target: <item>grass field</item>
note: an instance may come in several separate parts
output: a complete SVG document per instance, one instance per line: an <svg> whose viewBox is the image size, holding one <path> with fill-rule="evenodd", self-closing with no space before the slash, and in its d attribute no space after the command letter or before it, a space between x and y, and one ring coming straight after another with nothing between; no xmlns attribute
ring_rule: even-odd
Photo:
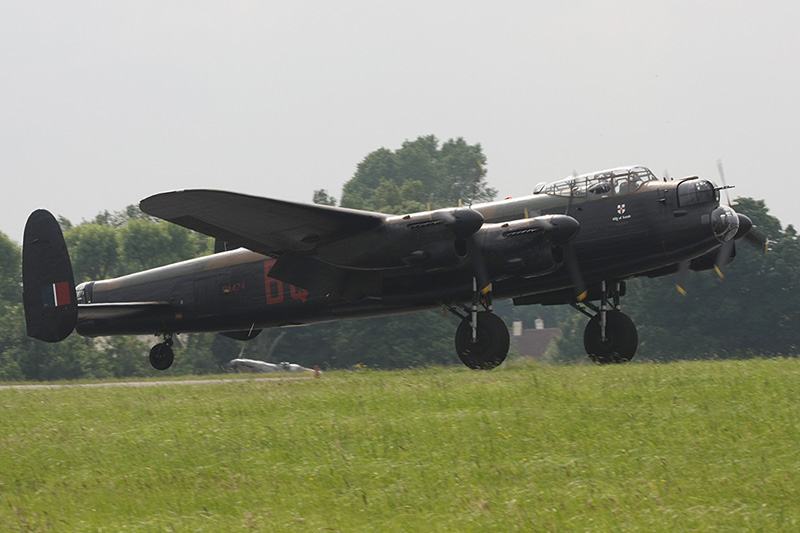
<svg viewBox="0 0 800 533"><path fill-rule="evenodd" d="M453 368L390 372L328 372L321 379L150 387L0 391L0 530L179 531L514 531L689 531L794 531L800 527L800 359L572 367L516 365L485 373Z"/></svg>

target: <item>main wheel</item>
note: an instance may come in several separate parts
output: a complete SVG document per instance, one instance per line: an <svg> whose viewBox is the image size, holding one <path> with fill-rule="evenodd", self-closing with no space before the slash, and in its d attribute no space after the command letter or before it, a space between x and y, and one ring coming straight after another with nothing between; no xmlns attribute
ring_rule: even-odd
<svg viewBox="0 0 800 533"><path fill-rule="evenodd" d="M160 343L153 346L149 354L149 361L154 368L161 371L168 369L173 364L174 358L174 353L171 347L165 343Z"/></svg>
<svg viewBox="0 0 800 533"><path fill-rule="evenodd" d="M460 360L469 368L479 370L490 370L500 365L505 359L509 349L510 339L508 330L503 321L492 313L484 311L477 314L477 328L476 341L472 342L472 330L470 317L466 318L460 323L455 335L455 347Z"/></svg>
<svg viewBox="0 0 800 533"><path fill-rule="evenodd" d="M590 359L599 364L620 363L628 362L634 357L638 344L638 334L634 323L628 316L618 310L606 311L606 339L602 341L601 334L600 314L594 316L587 325L584 332L584 344L586 352Z"/></svg>

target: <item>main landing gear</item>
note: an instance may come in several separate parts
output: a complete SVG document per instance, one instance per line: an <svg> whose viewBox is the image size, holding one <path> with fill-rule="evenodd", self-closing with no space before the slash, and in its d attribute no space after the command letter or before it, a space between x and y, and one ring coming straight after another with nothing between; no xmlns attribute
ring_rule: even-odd
<svg viewBox="0 0 800 533"><path fill-rule="evenodd" d="M619 310L620 297L624 292L624 282L613 282L609 288L603 281L601 292L602 296L599 308L589 302L581 304L572 303L572 306L591 318L584 331L584 347L589 358L599 364L622 363L630 361L635 355L638 345L638 335L635 325L631 319ZM596 313L592 315L586 308L590 309ZM609 297L611 301L609 306Z"/></svg>
<svg viewBox="0 0 800 533"><path fill-rule="evenodd" d="M477 370L490 370L500 365L505 359L509 350L510 340L508 329L502 319L493 314L491 291L482 294L477 287L477 282L473 278L473 297L472 304L466 315L451 307L447 308L462 319L455 334L455 347L460 360L469 368ZM480 304L485 310L477 311Z"/></svg>
<svg viewBox="0 0 800 533"><path fill-rule="evenodd" d="M172 334L164 334L164 342L154 345L151 349L149 355L149 361L154 368L161 371L168 369L173 364L174 358L174 353L172 349L173 342L172 338Z"/></svg>

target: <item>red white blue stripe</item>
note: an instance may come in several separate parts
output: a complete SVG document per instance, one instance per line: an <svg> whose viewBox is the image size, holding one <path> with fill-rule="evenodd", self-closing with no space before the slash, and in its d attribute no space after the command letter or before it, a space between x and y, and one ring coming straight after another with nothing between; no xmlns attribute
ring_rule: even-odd
<svg viewBox="0 0 800 533"><path fill-rule="evenodd" d="M56 307L71 304L71 294L69 282L65 281L64 282L60 282L42 286L42 298L44 307Z"/></svg>

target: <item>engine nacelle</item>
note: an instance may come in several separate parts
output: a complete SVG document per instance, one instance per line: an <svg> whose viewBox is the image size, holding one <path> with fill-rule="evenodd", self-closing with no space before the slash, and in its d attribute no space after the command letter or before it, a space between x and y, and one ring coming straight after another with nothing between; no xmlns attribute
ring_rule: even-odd
<svg viewBox="0 0 800 533"><path fill-rule="evenodd" d="M467 253L466 241L462 239L451 240L435 241L427 244L423 247L415 250L401 258L404 264L421 268L428 271L456 266L459 262L463 261Z"/></svg>
<svg viewBox="0 0 800 533"><path fill-rule="evenodd" d="M383 269L414 266L427 270L451 267L458 264L466 255L465 240L479 230L483 224L484 218L478 211L468 208L455 208L388 218L384 223L376 229L320 249L317 256L322 260L337 266L361 269Z"/></svg>
<svg viewBox="0 0 800 533"><path fill-rule="evenodd" d="M547 274L558 268L563 262L563 254L558 246L567 242L576 235L580 227L577 221L571 217L559 215L553 215L512 221L500 224L487 224L474 236L481 252L483 260L491 277L507 274L521 275L525 278Z"/></svg>

